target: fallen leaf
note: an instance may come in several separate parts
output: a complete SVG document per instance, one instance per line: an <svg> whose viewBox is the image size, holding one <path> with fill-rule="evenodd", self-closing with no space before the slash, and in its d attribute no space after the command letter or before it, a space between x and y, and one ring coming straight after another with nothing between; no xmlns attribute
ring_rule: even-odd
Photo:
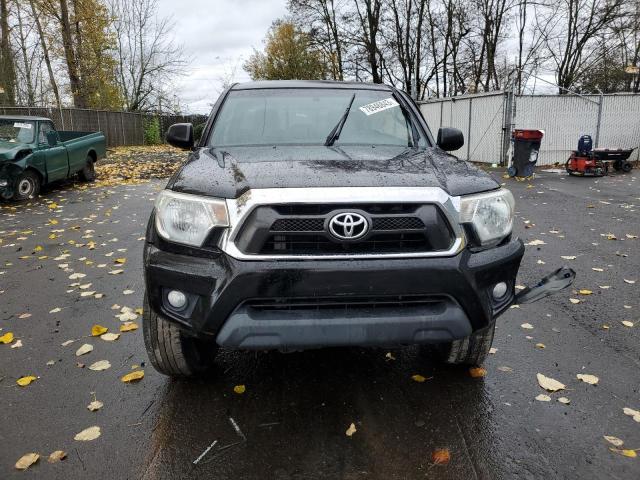
<svg viewBox="0 0 640 480"><path fill-rule="evenodd" d="M25 313L18 316L19 319L24 319L29 318L33 315L29 313Z"/></svg>
<svg viewBox="0 0 640 480"><path fill-rule="evenodd" d="M121 334L111 333L106 333L102 335L101 334L100 338L105 341L114 341L118 339L120 335Z"/></svg>
<svg viewBox="0 0 640 480"><path fill-rule="evenodd" d="M632 458L636 458L637 454L635 450L627 449L618 449L611 447L610 446L610 450L613 452L618 453L624 456Z"/></svg>
<svg viewBox="0 0 640 480"><path fill-rule="evenodd" d="M511 372L514 370L510 367L506 366L501 366L497 367L498 370L504 372Z"/></svg>
<svg viewBox="0 0 640 480"><path fill-rule="evenodd" d="M25 470L38 461L41 456L37 453L29 453L22 456L15 464L15 468L19 470Z"/></svg>
<svg viewBox="0 0 640 480"><path fill-rule="evenodd" d="M127 311L115 316L122 322L129 322L133 320L137 319L138 315L135 313L131 311Z"/></svg>
<svg viewBox="0 0 640 480"><path fill-rule="evenodd" d="M23 347L22 340L18 339L11 347L12 349L17 348Z"/></svg>
<svg viewBox="0 0 640 480"><path fill-rule="evenodd" d="M614 436L604 436L604 439L616 447L619 447L623 445L624 443L624 441Z"/></svg>
<svg viewBox="0 0 640 480"><path fill-rule="evenodd" d="M80 279L86 277L86 274L80 273L72 273L68 278L72 280Z"/></svg>
<svg viewBox="0 0 640 480"><path fill-rule="evenodd" d="M579 294L584 295L591 295L593 292L591 290L585 289L581 289L580 291L579 289Z"/></svg>
<svg viewBox="0 0 640 480"><path fill-rule="evenodd" d="M561 256L562 259L569 260L574 260L578 257L574 256Z"/></svg>
<svg viewBox="0 0 640 480"><path fill-rule="evenodd" d="M623 279L625 283L630 284L635 284L636 282L635 280Z"/></svg>
<svg viewBox="0 0 640 480"><path fill-rule="evenodd" d="M387 352L385 356L386 359L389 360L396 360L396 358L391 352Z"/></svg>
<svg viewBox="0 0 640 480"><path fill-rule="evenodd" d="M111 367L110 361L106 360L102 360L96 362L89 366L89 369L95 371L102 371L107 369Z"/></svg>
<svg viewBox="0 0 640 480"><path fill-rule="evenodd" d="M546 376L538 372L537 378L539 385L546 390L552 392L558 391L563 389L567 386L552 378Z"/></svg>
<svg viewBox="0 0 640 480"><path fill-rule="evenodd" d="M581 302L579 299L571 298L569 299L572 304L577 304Z"/></svg>
<svg viewBox="0 0 640 480"><path fill-rule="evenodd" d="M357 431L356 427L354 423L351 423L347 430L346 430L345 434L350 437Z"/></svg>
<svg viewBox="0 0 640 480"><path fill-rule="evenodd" d="M101 435L101 431L99 426L94 426L86 429L82 431L75 435L74 440L79 441L91 441L97 439Z"/></svg>
<svg viewBox="0 0 640 480"><path fill-rule="evenodd" d="M234 385L233 391L237 394L241 394L245 393L246 389L245 385L236 385L235 387Z"/></svg>
<svg viewBox="0 0 640 480"><path fill-rule="evenodd" d="M621 322L624 326L629 327L629 328L634 327L634 322L628 321L629 320L625 320Z"/></svg>
<svg viewBox="0 0 640 480"><path fill-rule="evenodd" d="M592 270L598 272L603 272L604 270L604 269L597 267L592 267Z"/></svg>
<svg viewBox="0 0 640 480"><path fill-rule="evenodd" d="M50 463L56 463L60 461L65 460L67 456L67 452L60 450L56 450L50 454L47 460Z"/></svg>
<svg viewBox="0 0 640 480"><path fill-rule="evenodd" d="M124 270L120 269L115 269L117 270L112 270L108 272L109 274L114 275L120 274L124 272Z"/></svg>
<svg viewBox="0 0 640 480"><path fill-rule="evenodd" d="M432 462L437 465L447 465L450 461L451 456L449 450L445 448L441 449L437 449L433 451L432 456Z"/></svg>
<svg viewBox="0 0 640 480"><path fill-rule="evenodd" d="M123 293L125 295L130 295L136 292L132 290L124 290Z"/></svg>
<svg viewBox="0 0 640 480"><path fill-rule="evenodd" d="M529 323L523 323L522 325L521 323L521 328L526 329L531 329L535 328Z"/></svg>
<svg viewBox="0 0 640 480"><path fill-rule="evenodd" d="M140 380L144 377L144 372L143 370L139 370L127 374L122 377L121 376L121 381L125 383L131 383L136 382Z"/></svg>
<svg viewBox="0 0 640 480"><path fill-rule="evenodd" d="M530 246L546 245L546 243L542 240L533 240L525 244L525 245Z"/></svg>
<svg viewBox="0 0 640 480"><path fill-rule="evenodd" d="M545 344L541 343L537 343L535 346L540 349L544 349L546 348Z"/></svg>
<svg viewBox="0 0 640 480"><path fill-rule="evenodd" d="M469 369L469 373L472 378L480 378L486 376L487 372L485 368L479 367L472 367Z"/></svg>
<svg viewBox="0 0 640 480"><path fill-rule="evenodd" d="M87 407L87 409L93 412L94 411L96 411L102 408L103 406L103 402L95 400L94 399Z"/></svg>
<svg viewBox="0 0 640 480"><path fill-rule="evenodd" d="M576 377L584 382L589 384L591 385L595 385L599 382L599 378L596 376L588 374L577 374Z"/></svg>
<svg viewBox="0 0 640 480"><path fill-rule="evenodd" d="M411 378L412 380L418 383L422 383L426 381L427 379L427 378L419 374L414 374L416 375L412 375Z"/></svg>
<svg viewBox="0 0 640 480"><path fill-rule="evenodd" d="M120 331L123 332L127 332L136 330L139 328L137 324L133 322L126 322L121 325L120 326Z"/></svg>
<svg viewBox="0 0 640 480"><path fill-rule="evenodd" d="M99 336L107 332L108 328L105 327L100 325L93 325L91 331L91 335L94 336Z"/></svg>
<svg viewBox="0 0 640 480"><path fill-rule="evenodd" d="M38 378L34 376L23 376L16 380L16 382L19 386L24 387L30 384Z"/></svg>
<svg viewBox="0 0 640 480"><path fill-rule="evenodd" d="M115 261L116 264L121 264L121 265L126 263L127 259L125 258L117 258Z"/></svg>
<svg viewBox="0 0 640 480"><path fill-rule="evenodd" d="M494 347L491 347L489 351L489 354L493 354L497 353L498 349Z"/></svg>
<svg viewBox="0 0 640 480"><path fill-rule="evenodd" d="M634 421L639 422L640 424L640 411L635 410L627 407L626 406L623 410L624 414L632 417Z"/></svg>
<svg viewBox="0 0 640 480"><path fill-rule="evenodd" d="M80 356L88 353L92 351L93 350L93 346L90 344L83 344L76 352L76 356Z"/></svg>
<svg viewBox="0 0 640 480"><path fill-rule="evenodd" d="M547 395L543 394L540 394L534 398L538 401L546 402L550 402L551 401L551 397Z"/></svg>
<svg viewBox="0 0 640 480"><path fill-rule="evenodd" d="M558 403L559 402L566 405L570 404L570 400L566 397L559 397L558 399Z"/></svg>
<svg viewBox="0 0 640 480"><path fill-rule="evenodd" d="M0 343L5 344L9 344L13 342L14 338L14 336L12 332L8 332L1 336L0 337Z"/></svg>
<svg viewBox="0 0 640 480"><path fill-rule="evenodd" d="M57 307L49 311L50 314L57 313L61 311L61 308Z"/></svg>

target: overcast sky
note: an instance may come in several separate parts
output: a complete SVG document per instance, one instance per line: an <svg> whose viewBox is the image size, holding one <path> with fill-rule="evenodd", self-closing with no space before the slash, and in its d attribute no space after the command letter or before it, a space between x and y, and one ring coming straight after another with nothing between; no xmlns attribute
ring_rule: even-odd
<svg viewBox="0 0 640 480"><path fill-rule="evenodd" d="M184 77L176 79L175 84L179 91L177 95L184 109L191 113L209 113L211 103L215 102L221 90L222 78L226 77L236 70L234 81L245 81L250 79L242 67L243 62L251 55L253 48L262 49L264 37L273 20L284 15L286 11L286 0L159 0L161 16L170 17L176 24L174 32L177 42L182 43L192 58L191 64L186 70Z"/></svg>

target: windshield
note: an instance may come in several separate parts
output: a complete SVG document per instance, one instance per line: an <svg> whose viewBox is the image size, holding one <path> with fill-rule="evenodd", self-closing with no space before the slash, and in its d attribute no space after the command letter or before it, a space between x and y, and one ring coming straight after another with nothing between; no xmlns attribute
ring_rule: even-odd
<svg viewBox="0 0 640 480"><path fill-rule="evenodd" d="M215 122L214 128L209 140L209 146L310 145L324 145L331 132L341 120L355 93L354 99L339 136L332 145L388 145L409 147L414 146L413 131L410 121L389 91L339 89L320 89L303 88L299 89L273 89L232 91L225 100ZM426 142L417 129L418 146L426 146Z"/></svg>
<svg viewBox="0 0 640 480"><path fill-rule="evenodd" d="M22 143L24 144L33 143L35 131L35 122L31 121L5 119L1 119L0 122L0 140L12 143Z"/></svg>

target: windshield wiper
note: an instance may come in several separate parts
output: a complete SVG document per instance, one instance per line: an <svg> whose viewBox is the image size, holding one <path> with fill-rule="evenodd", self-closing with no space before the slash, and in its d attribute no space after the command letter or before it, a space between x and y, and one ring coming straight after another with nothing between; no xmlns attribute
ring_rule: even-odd
<svg viewBox="0 0 640 480"><path fill-rule="evenodd" d="M339 137L343 127L346 121L355 98L356 94L354 93L351 98L349 103L344 113L336 125L331 131L327 137L324 146L332 146Z"/></svg>

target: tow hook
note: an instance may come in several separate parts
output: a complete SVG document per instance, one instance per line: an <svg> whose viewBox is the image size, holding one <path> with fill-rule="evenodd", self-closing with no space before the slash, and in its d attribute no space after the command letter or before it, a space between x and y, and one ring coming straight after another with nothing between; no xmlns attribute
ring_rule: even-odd
<svg viewBox="0 0 640 480"><path fill-rule="evenodd" d="M562 290L570 286L574 281L576 274L573 269L566 267L562 267L540 280L535 286L526 288L518 293L515 298L514 304L525 304L532 303Z"/></svg>

